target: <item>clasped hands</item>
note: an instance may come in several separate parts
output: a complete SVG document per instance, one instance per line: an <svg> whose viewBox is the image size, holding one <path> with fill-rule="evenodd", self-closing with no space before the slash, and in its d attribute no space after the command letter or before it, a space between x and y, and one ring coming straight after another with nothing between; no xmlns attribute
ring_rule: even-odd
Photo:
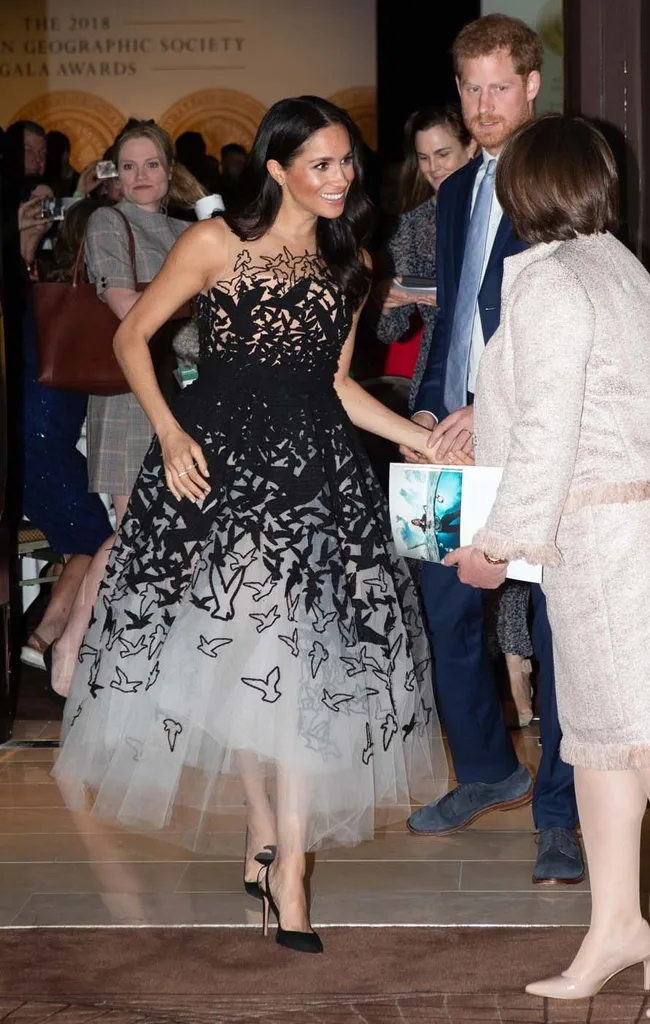
<svg viewBox="0 0 650 1024"><path fill-rule="evenodd" d="M412 419L431 431L426 443L427 455L402 445L399 451L409 463L424 464L474 465L473 407L468 406L455 411L438 424L430 413L424 412L416 413ZM457 566L459 579L463 583L479 589L497 589L506 579L507 564L493 564L487 561L482 552L470 545L451 552L443 559L443 564L450 567Z"/></svg>
<svg viewBox="0 0 650 1024"><path fill-rule="evenodd" d="M432 414L427 412L416 412L411 420L431 431L426 443L426 454L401 444L399 450L407 462L421 464L438 464L445 463L463 465L474 465L473 406L466 406L449 415L442 422L437 422Z"/></svg>

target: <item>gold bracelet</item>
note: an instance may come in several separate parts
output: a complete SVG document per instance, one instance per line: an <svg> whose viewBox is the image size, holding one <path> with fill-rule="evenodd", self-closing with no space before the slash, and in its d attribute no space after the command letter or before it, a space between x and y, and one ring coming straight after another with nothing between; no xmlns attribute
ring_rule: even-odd
<svg viewBox="0 0 650 1024"><path fill-rule="evenodd" d="M503 565L508 564L509 559L495 559L490 556L485 552L482 553L486 561L491 565Z"/></svg>

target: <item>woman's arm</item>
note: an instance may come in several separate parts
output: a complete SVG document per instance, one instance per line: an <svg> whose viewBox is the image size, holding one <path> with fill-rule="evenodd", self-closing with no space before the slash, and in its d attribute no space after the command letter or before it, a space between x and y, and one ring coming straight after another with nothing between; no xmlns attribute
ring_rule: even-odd
<svg viewBox="0 0 650 1024"><path fill-rule="evenodd" d="M192 227L182 235L172 248L161 270L124 319L114 339L115 354L132 389L160 439L168 485L177 498L183 495L194 500L202 498L209 488L203 478L208 475L207 466L200 448L181 428L171 412L158 386L148 345L149 341L160 327L183 305L203 290L221 272L225 259L225 225L216 221L207 221Z"/></svg>
<svg viewBox="0 0 650 1024"><path fill-rule="evenodd" d="M515 396L519 415L511 427L509 452L497 497L485 527L478 531L471 544L446 555L444 565L457 565L460 582L479 588L496 589L505 580L508 561L522 558L533 564L555 566L561 563L561 554L556 545L557 529L574 472L583 409L587 366L593 341L595 312L584 288L569 267L552 257L534 264L521 273L514 287L512 306L505 315L512 337ZM482 394L481 402L494 400Z"/></svg>
<svg viewBox="0 0 650 1024"><path fill-rule="evenodd" d="M74 195L77 197L85 197L89 195L102 184L102 179L98 178L96 172L99 161L95 160L86 166L79 175Z"/></svg>
<svg viewBox="0 0 650 1024"><path fill-rule="evenodd" d="M393 412L366 392L349 374L358 322L362 307L354 315L352 328L344 344L334 380L335 390L348 416L355 426L389 440L398 445L404 445L427 456L431 462L435 453L425 447L431 432L414 422L404 418ZM370 265L370 258L365 254L366 264Z"/></svg>
<svg viewBox="0 0 650 1024"><path fill-rule="evenodd" d="M392 285L394 275L414 272L409 264L408 256L411 251L413 242L410 215L402 214L398 219L394 233L388 244L388 264L391 274L390 281L380 281L373 291L372 299L380 308L375 328L377 336L382 342L389 343L399 340L409 329L411 317L416 308L410 297Z"/></svg>
<svg viewBox="0 0 650 1024"><path fill-rule="evenodd" d="M109 208L101 208L93 213L89 221L85 239L86 262L90 279L96 283L98 296L107 304L119 319L123 319L142 294L135 289L134 270L131 259L127 230L122 217L119 213Z"/></svg>
<svg viewBox="0 0 650 1024"><path fill-rule="evenodd" d="M595 310L583 286L569 266L552 256L535 263L522 272L514 286L511 308L506 311L506 323L512 337L514 386L518 415L511 427L509 452L496 500L485 527L473 539L474 546L494 558L511 560L523 557L532 564L557 565L562 561L556 543L558 526L574 472L584 404L587 365L593 344Z"/></svg>
<svg viewBox="0 0 650 1024"><path fill-rule="evenodd" d="M124 319L133 306L138 300L142 293L128 288L109 287L103 293L103 297L105 302L120 320Z"/></svg>
<svg viewBox="0 0 650 1024"><path fill-rule="evenodd" d="M33 261L41 241L43 237L51 227L52 221L41 218L42 197L38 196L35 198L31 198L19 206L17 214L20 250L21 256L28 267Z"/></svg>

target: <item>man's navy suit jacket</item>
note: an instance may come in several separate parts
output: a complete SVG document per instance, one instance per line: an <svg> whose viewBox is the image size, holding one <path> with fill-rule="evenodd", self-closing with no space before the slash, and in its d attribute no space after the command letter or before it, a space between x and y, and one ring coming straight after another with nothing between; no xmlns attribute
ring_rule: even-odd
<svg viewBox="0 0 650 1024"><path fill-rule="evenodd" d="M435 327L425 372L416 400L415 409L432 412L441 420L453 410L444 408L445 376L451 336L451 332L470 218L473 188L483 157L478 156L446 179L440 189L437 202L437 236L436 259L438 319ZM483 279L478 300L484 338L487 343L499 324L500 317L503 264L505 258L525 250L529 246L516 238L509 218L503 213L497 232Z"/></svg>

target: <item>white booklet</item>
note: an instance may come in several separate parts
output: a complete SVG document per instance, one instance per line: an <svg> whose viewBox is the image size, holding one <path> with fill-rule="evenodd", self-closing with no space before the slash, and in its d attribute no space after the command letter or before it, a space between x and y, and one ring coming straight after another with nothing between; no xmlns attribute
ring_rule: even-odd
<svg viewBox="0 0 650 1024"><path fill-rule="evenodd" d="M502 475L502 469L487 467L420 465L393 463L390 467L389 501L392 532L398 555L439 563L449 551L471 544L475 532L485 525L496 496ZM543 567L532 565L522 559L508 563L508 578L541 583Z"/></svg>

